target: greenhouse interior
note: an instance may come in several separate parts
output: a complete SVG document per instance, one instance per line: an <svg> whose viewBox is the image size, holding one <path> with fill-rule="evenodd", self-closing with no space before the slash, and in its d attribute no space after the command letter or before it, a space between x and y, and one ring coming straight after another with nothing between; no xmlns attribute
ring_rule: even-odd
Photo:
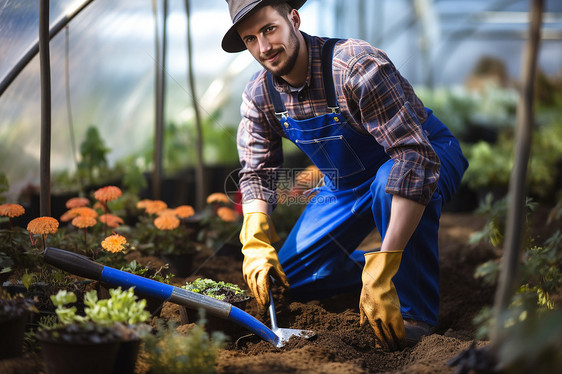
<svg viewBox="0 0 562 374"><path fill-rule="evenodd" d="M363 200L356 195L344 214L313 209L332 180L325 169L279 125L282 179L273 188L274 202L266 202L271 230L264 241L271 250L278 269L259 274L267 290L265 307L247 271L251 257L246 235L249 217L256 217L244 197L252 177L242 166L250 164L240 128L251 112L242 96L247 86L268 65L247 50L228 54L220 45L231 27L247 24L258 1L192 0L0 0L0 325L0 340L17 331L0 345L0 373L72 373L91 367L91 373L264 373L469 373L553 373L562 367L562 55L562 1L550 0L331 0L287 1L298 9L298 29L309 36L363 40L390 62L420 99L456 138L468 165L451 198L438 209L435 230L437 299L432 330L405 348L388 350L365 314L360 271L347 273L340 287L355 282L359 288L325 297L312 286L312 299L300 300L298 273L287 264L289 282L278 277L289 245L304 246L321 236L335 244L354 268L367 269L367 256L355 262L354 253L385 248L385 228L377 229L375 206L367 208L368 220L354 210ZM335 238L328 230L303 231L307 220L337 225L348 209L358 226L373 225L357 238L352 230ZM321 285L324 272L338 271L333 260L323 267L313 262L330 254L307 258L295 248L295 255ZM65 358L50 345L58 335L75 344ZM93 342L118 341L111 352L98 356ZM396 284L406 331L410 331L404 310L407 298ZM443 158L439 178L448 179ZM374 136L375 147L383 149L381 138ZM405 238L406 251L417 244ZM255 108L264 119L267 109ZM249 8L251 15L236 19Z"/></svg>

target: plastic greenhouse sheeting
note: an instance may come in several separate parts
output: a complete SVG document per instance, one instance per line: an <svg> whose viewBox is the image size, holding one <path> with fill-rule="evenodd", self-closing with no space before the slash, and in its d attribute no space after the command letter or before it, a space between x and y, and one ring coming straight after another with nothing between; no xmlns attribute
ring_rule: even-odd
<svg viewBox="0 0 562 374"><path fill-rule="evenodd" d="M88 126L96 126L110 151L109 163L150 148L154 132L155 28L152 0L95 0L50 42L52 98L52 170L74 170L75 166L67 111L65 69L67 61L69 69L70 105L76 148L81 144ZM480 57L490 55L503 59L511 76L517 78L524 41L525 18L529 0L380 0L308 0L301 10L301 31L331 37L355 37L364 39L385 50L405 77L415 85L425 84L432 72L435 85L462 84ZM218 130L235 128L238 122L242 88L259 66L248 53L227 54L219 47L222 36L231 24L225 0L191 0L193 57L198 99L204 117L221 110L214 125ZM39 56L36 56L0 97L0 172L7 175L11 187L9 199L16 200L18 191L28 184L38 185L40 144L40 89ZM191 100L187 78L186 25L184 1L169 1L166 79L166 123L186 124L192 119ZM0 0L0 81L38 38L38 0ZM560 73L562 57L562 1L548 1L546 7L543 41L538 65L548 74ZM76 0L50 0L51 25L84 2ZM205 150L205 160L212 163L215 150L209 147ZM162 0L157 0L161 26ZM423 47L429 42L431 49L424 54ZM188 141L185 148L193 148L194 144ZM68 41L68 61L65 56Z"/></svg>
<svg viewBox="0 0 562 374"><path fill-rule="evenodd" d="M154 113L155 27L152 1L124 0L95 0L64 29L52 39L50 44L52 108L52 148L51 163L53 171L75 168L66 103L65 69L66 43L68 39L70 105L77 149L84 136L87 128L92 125L96 126L111 152L109 158L111 162L150 146L153 133ZM37 55L6 90L0 98L0 171L8 176L12 191L17 191L29 183L38 185L40 144L40 89L39 56ZM230 22L224 1L192 2L194 15L192 21L193 44L197 55L194 62L199 95L203 95L211 82L235 60L237 56L220 53L220 41ZM185 10L183 1L170 1L168 13L167 93L166 106L168 120L181 121L191 101L186 74L187 67ZM0 78L5 76L38 37L38 1L22 1L0 1ZM51 1L51 26L66 13L80 5L81 1L60 1ZM221 126L236 126L238 119L234 118Z"/></svg>

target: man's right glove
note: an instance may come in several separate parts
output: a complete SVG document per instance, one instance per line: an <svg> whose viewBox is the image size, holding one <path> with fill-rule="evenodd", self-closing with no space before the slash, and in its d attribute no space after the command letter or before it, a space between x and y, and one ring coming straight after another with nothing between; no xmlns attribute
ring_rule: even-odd
<svg viewBox="0 0 562 374"><path fill-rule="evenodd" d="M288 288L289 284L286 276L281 266L275 249L271 244L280 239L276 233L269 215L259 212L253 212L244 214L244 220L240 235L240 240L243 246L242 251L244 255L243 265L242 269L244 278L250 290L261 308L265 308L269 303L270 276L272 276L283 286Z"/></svg>
<svg viewBox="0 0 562 374"><path fill-rule="evenodd" d="M362 282L363 284L360 299L360 317L362 326L368 320L382 348L388 350L395 350L404 348L406 345L404 322L400 310L400 303L392 279L398 270L401 261L402 251L398 251L370 252L365 254L365 265L362 275Z"/></svg>

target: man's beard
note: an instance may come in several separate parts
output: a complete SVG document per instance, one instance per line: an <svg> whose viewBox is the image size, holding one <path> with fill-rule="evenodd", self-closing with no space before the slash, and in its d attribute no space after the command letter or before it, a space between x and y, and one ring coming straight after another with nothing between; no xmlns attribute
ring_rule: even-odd
<svg viewBox="0 0 562 374"><path fill-rule="evenodd" d="M262 62L262 66L271 73L274 77L281 77L286 75L290 73L293 69L296 63L300 47L300 42L294 30L291 30L291 37L288 43L287 48L287 59L284 63L278 70L272 70L266 66ZM273 53L271 54L276 54L276 51Z"/></svg>

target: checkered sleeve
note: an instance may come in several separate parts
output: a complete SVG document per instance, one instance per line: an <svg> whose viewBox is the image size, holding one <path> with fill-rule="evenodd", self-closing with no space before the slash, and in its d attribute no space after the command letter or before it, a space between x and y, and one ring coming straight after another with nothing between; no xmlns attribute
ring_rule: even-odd
<svg viewBox="0 0 562 374"><path fill-rule="evenodd" d="M365 44L353 46L354 50L348 55L355 56L348 61L344 80L344 91L350 105L350 111L360 114L360 120L366 130L374 136L394 162L386 187L386 192L404 197L426 205L436 189L439 176L440 161L421 125L427 118L423 105L415 95L411 86L399 73L391 62L383 52Z"/></svg>
<svg viewBox="0 0 562 374"><path fill-rule="evenodd" d="M267 110L267 105L264 101L265 93L261 84L253 80L248 85L243 94L241 108L242 119L238 127L237 144L241 168L239 173L240 181L240 188L244 203L256 199L263 200L275 206L277 199L276 191L277 185L277 173L283 162L281 137L272 127L272 119L265 115L264 109Z"/></svg>

